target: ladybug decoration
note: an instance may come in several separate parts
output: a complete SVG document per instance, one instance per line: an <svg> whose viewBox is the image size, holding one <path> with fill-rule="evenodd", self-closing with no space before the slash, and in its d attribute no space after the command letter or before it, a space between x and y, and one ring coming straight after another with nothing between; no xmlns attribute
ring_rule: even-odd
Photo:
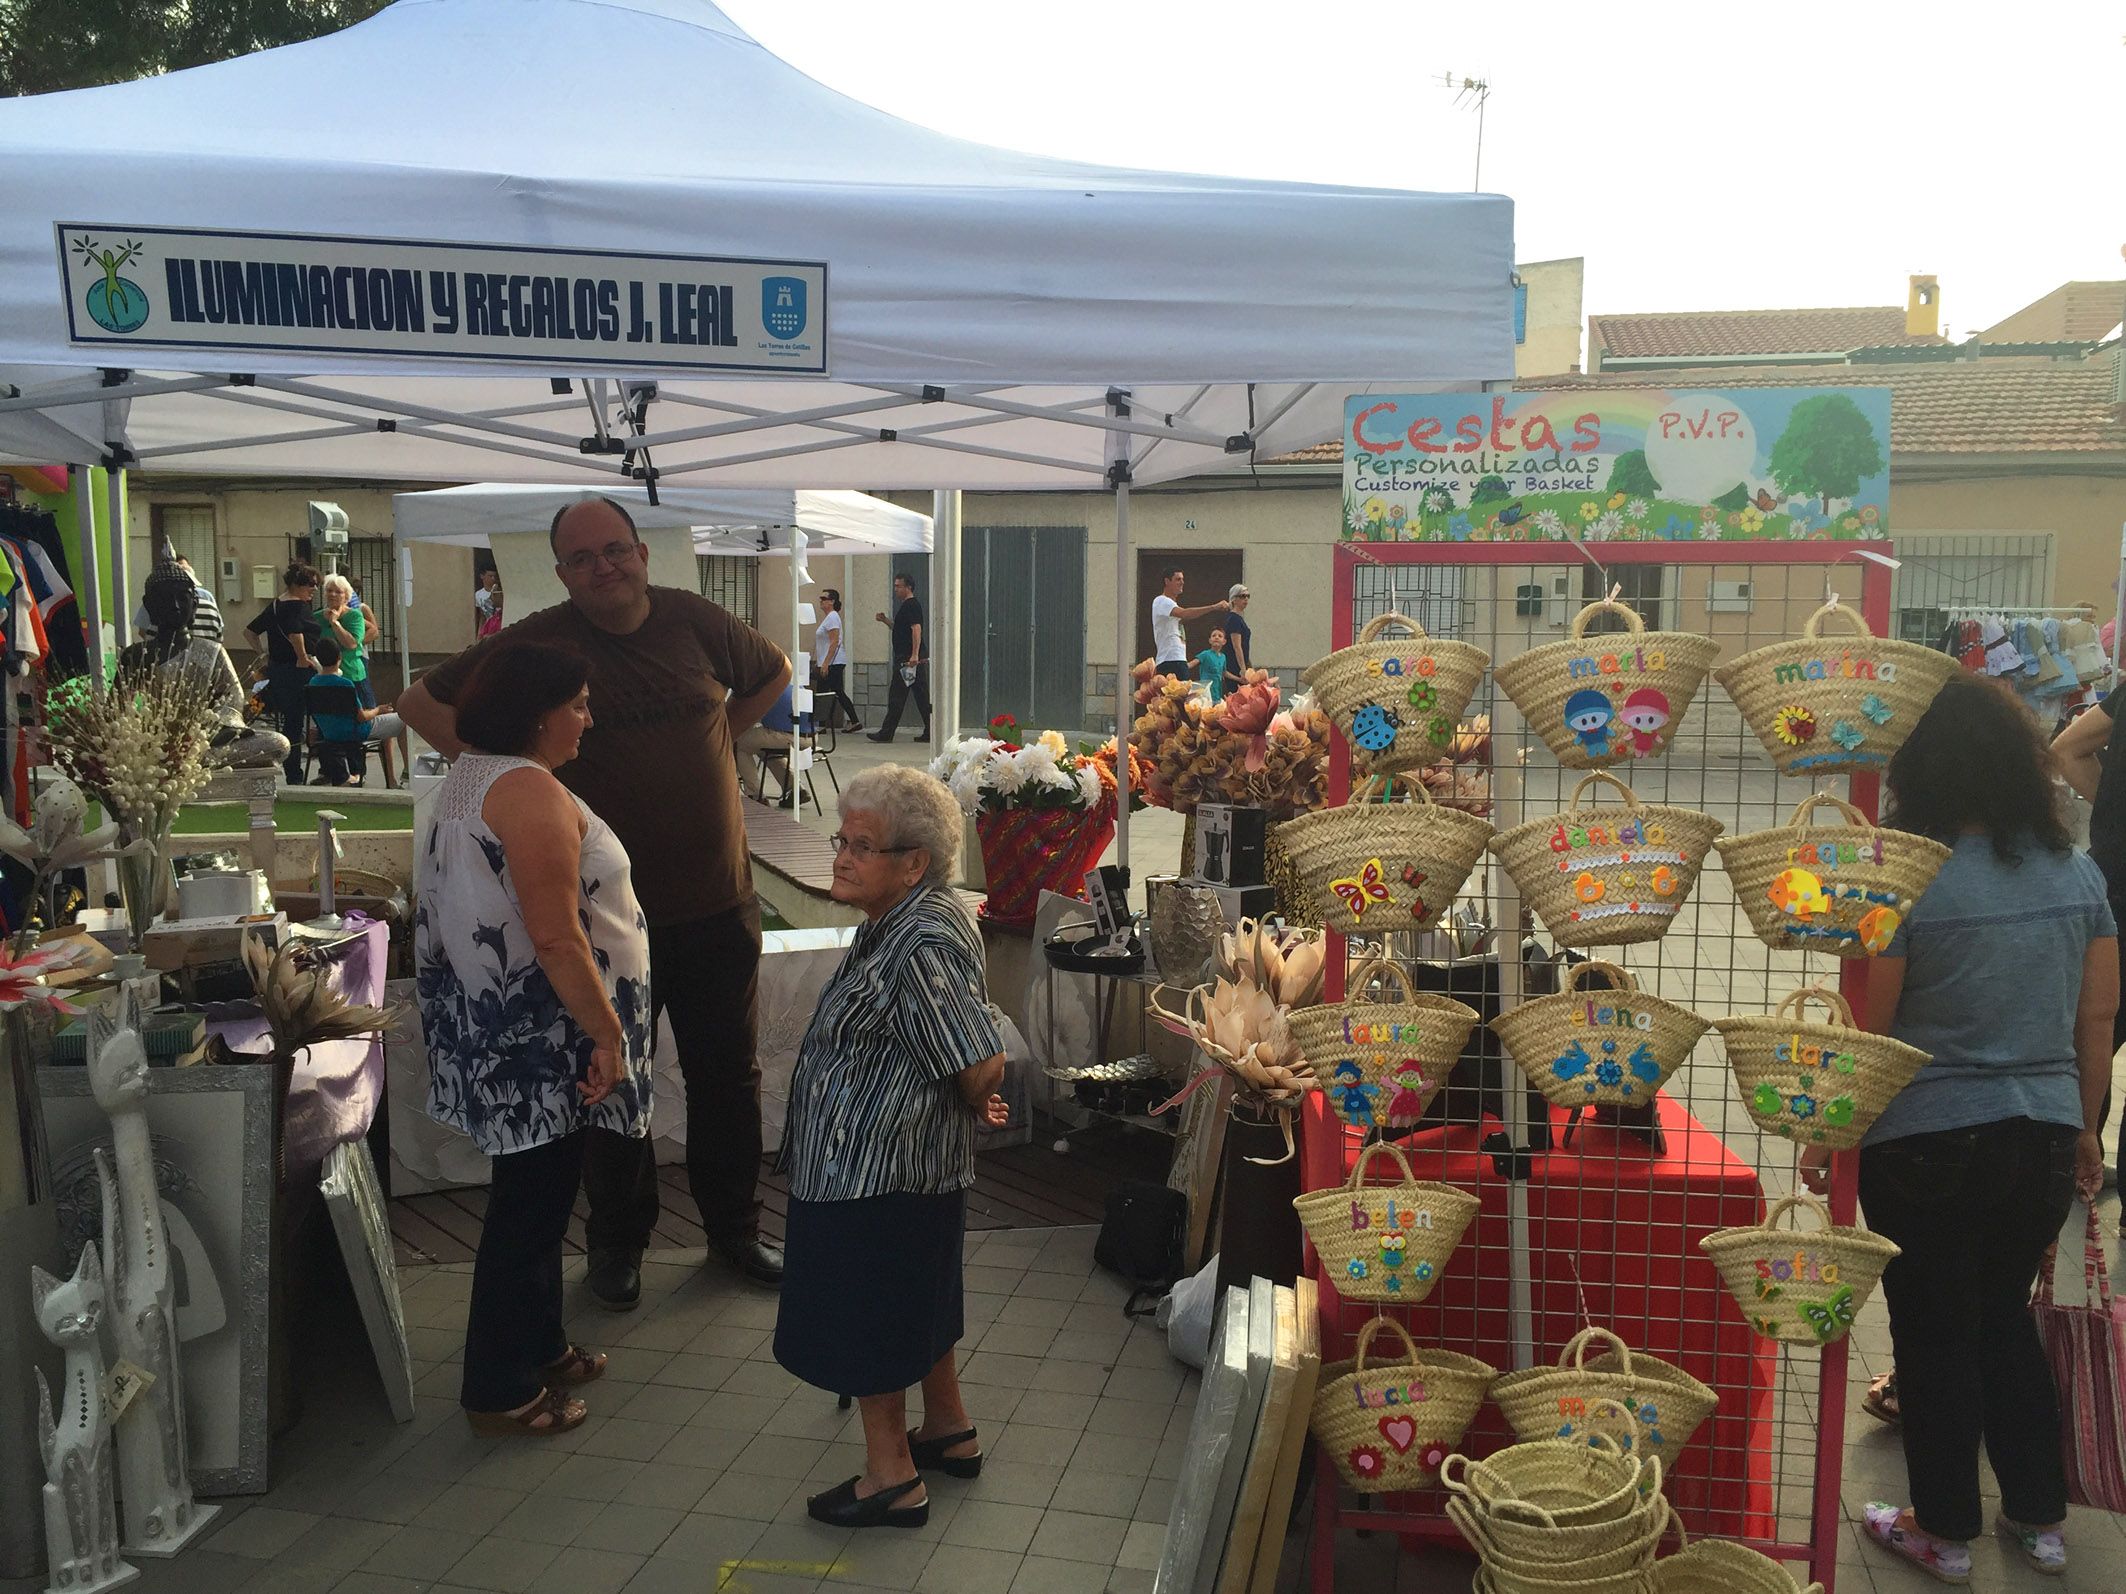
<svg viewBox="0 0 2126 1594"><path fill-rule="evenodd" d="M1392 747L1403 722L1392 710L1377 704L1369 704L1360 708L1352 719L1352 741L1364 752L1377 754Z"/></svg>

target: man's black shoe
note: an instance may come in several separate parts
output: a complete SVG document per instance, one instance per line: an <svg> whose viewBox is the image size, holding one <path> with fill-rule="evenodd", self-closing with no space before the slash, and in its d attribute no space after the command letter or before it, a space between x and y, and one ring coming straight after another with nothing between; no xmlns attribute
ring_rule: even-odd
<svg viewBox="0 0 2126 1594"><path fill-rule="evenodd" d="M634 1310L639 1302L641 1286L640 1252L611 1250L591 1252L588 1260L586 1282L592 1294L609 1310L619 1312Z"/></svg>
<svg viewBox="0 0 2126 1594"><path fill-rule="evenodd" d="M734 1242L711 1242L712 1251L751 1281L770 1287L780 1287L784 1270L784 1256L781 1248L756 1236Z"/></svg>
<svg viewBox="0 0 2126 1594"><path fill-rule="evenodd" d="M871 733L865 739L877 743L891 742L894 738L891 734Z"/></svg>

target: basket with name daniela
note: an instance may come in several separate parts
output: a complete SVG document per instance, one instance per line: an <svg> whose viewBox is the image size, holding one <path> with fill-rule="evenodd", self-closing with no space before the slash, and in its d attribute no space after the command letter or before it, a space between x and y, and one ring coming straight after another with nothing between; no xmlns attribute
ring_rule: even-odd
<svg viewBox="0 0 2126 1594"><path fill-rule="evenodd" d="M1488 653L1468 644L1429 637L1415 620L1393 611L1369 621L1353 645L1333 652L1303 670L1301 678L1350 745L1355 769L1388 772L1431 765L1447 755L1462 714L1490 662ZM1411 635L1399 640L1378 640L1390 626L1400 626Z"/></svg>
<svg viewBox="0 0 2126 1594"><path fill-rule="evenodd" d="M1416 991L1406 971L1388 959L1371 959L1351 970L1344 1002L1300 1008L1289 1015L1288 1027L1338 1118L1357 1129L1416 1124L1456 1065L1479 1013L1453 998ZM1401 1000L1367 999L1367 988L1376 981L1390 981L1401 989Z"/></svg>
<svg viewBox="0 0 2126 1594"><path fill-rule="evenodd" d="M1564 1107L1647 1107L1711 1025L1695 1012L1642 992L1628 970L1598 959L1572 966L1557 994L1526 1001L1505 1011L1490 1023L1524 1074L1552 1104ZM1610 989L1583 989L1582 981L1593 974L1607 978Z"/></svg>
<svg viewBox="0 0 2126 1594"><path fill-rule="evenodd" d="M1586 1431L1590 1413L1604 1401L1618 1403L1637 1425L1635 1449L1669 1467L1717 1405L1717 1393L1682 1369L1646 1353L1633 1351L1620 1336L1605 1328L1591 1325L1565 1344L1556 1366L1523 1369L1503 1375L1493 1387L1493 1397L1517 1435L1527 1441L1580 1436ZM1590 1359L1588 1345L1599 1338L1607 1347Z"/></svg>
<svg viewBox="0 0 2126 1594"><path fill-rule="evenodd" d="M1604 598L1581 609L1573 621L1566 640L1539 646L1494 667L1494 679L1565 767L1585 769L1659 756L1665 752L1719 650L1715 641L1695 634L1647 631L1639 614L1623 603ZM1624 633L1585 634L1590 620L1604 612L1623 618Z"/></svg>
<svg viewBox="0 0 2126 1594"><path fill-rule="evenodd" d="M1279 827L1283 845L1328 927L1343 931L1383 932L1431 927L1452 904L1494 833L1488 821L1436 802L1414 774L1406 778L1379 775L1365 782L1346 805L1299 816Z"/></svg>
<svg viewBox="0 0 2126 1594"><path fill-rule="evenodd" d="M1876 637L1858 611L1833 598L1805 621L1801 638L1753 650L1722 666L1716 676L1782 772L1812 777L1842 771L1881 771L1941 689L1961 668L1953 657L1922 645ZM1854 634L1839 638L1822 636L1823 621L1840 616Z"/></svg>
<svg viewBox="0 0 2126 1594"><path fill-rule="evenodd" d="M1812 1583L1798 1592L1794 1580L1780 1564L1744 1546L1723 1541L1698 1540L1676 1554L1655 1562L1646 1572L1646 1594L1824 1594L1821 1583Z"/></svg>
<svg viewBox="0 0 2126 1594"><path fill-rule="evenodd" d="M1378 1141L1361 1151L1345 1184L1301 1194L1292 1201L1322 1264L1322 1277L1344 1299L1405 1304L1421 1303L1430 1293L1480 1208L1479 1198L1452 1185L1416 1180L1401 1149ZM1394 1162L1402 1178L1395 1184L1367 1185L1364 1172L1372 1159L1384 1153Z"/></svg>
<svg viewBox="0 0 2126 1594"><path fill-rule="evenodd" d="M1949 857L1951 848L1921 836L1875 825L1854 805L1823 792L1804 798L1785 826L1714 841L1739 903L1759 937L1774 949L1825 952L1845 958L1879 955ZM1809 824L1814 809L1827 805L1840 812L1845 824Z"/></svg>
<svg viewBox="0 0 2126 1594"><path fill-rule="evenodd" d="M1632 944L1657 939L1667 931L1695 884L1711 843L1724 827L1711 815L1682 807L1642 803L1630 786L1613 774L1597 770L1580 779L1563 812L1525 822L1493 837L1490 846L1556 942L1571 947ZM1622 794L1619 804L1580 807L1591 786L1606 783Z"/></svg>
<svg viewBox="0 0 2126 1594"><path fill-rule="evenodd" d="M1401 1322L1378 1315L1360 1329L1352 1360L1325 1364L1312 1412L1311 1430L1332 1457L1346 1485L1366 1494L1406 1491L1432 1485L1445 1458L1460 1443L1497 1372L1472 1356L1440 1350L1419 1351ZM1368 1361L1375 1334L1390 1331L1402 1341L1406 1355L1397 1361Z"/></svg>
<svg viewBox="0 0 2126 1594"><path fill-rule="evenodd" d="M1802 1144L1841 1150L1854 1148L1892 1100L1930 1060L1930 1055L1899 1040L1859 1029L1843 996L1824 986L1809 986L1789 994L1770 1015L1735 1015L1714 1020L1749 1115L1760 1128ZM1808 1002L1818 1002L1832 1015L1829 1022L1804 1020Z"/></svg>
<svg viewBox="0 0 2126 1594"><path fill-rule="evenodd" d="M1760 1224L1727 1229L1703 1236L1698 1245L1714 1262L1735 1301L1757 1332L1771 1339L1808 1344L1828 1344L1846 1337L1858 1312L1871 1297L1888 1262L1900 1254L1899 1246L1862 1228L1834 1225L1827 1210L1811 1196L1797 1192L1774 1204ZM1819 1225L1813 1232L1781 1227L1780 1219L1793 1210L1809 1211Z"/></svg>

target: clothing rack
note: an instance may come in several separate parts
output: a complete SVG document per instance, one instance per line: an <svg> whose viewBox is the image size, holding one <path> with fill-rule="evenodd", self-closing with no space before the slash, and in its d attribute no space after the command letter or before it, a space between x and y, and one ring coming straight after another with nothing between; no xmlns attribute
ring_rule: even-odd
<svg viewBox="0 0 2126 1594"><path fill-rule="evenodd" d="M2095 606L2085 603L2061 607L2044 607L1996 604L1951 606L1943 610L1951 619L1979 616L2018 617L2045 617L2096 620Z"/></svg>

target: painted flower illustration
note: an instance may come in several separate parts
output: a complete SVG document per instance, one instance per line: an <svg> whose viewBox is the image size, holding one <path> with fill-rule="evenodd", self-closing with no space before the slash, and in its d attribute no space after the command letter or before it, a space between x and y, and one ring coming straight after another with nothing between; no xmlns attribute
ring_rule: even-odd
<svg viewBox="0 0 2126 1594"><path fill-rule="evenodd" d="M1472 529L1472 525L1466 513L1457 513L1449 522L1447 531L1455 541L1467 541Z"/></svg>
<svg viewBox="0 0 2126 1594"><path fill-rule="evenodd" d="M1623 530L1624 522L1622 515L1613 509L1599 514L1590 525L1590 536L1597 540L1607 540L1615 537Z"/></svg>
<svg viewBox="0 0 2126 1594"><path fill-rule="evenodd" d="M1545 509L1537 512L1533 519L1533 523L1537 529L1552 539L1561 538L1565 529L1563 518L1553 509Z"/></svg>
<svg viewBox="0 0 2126 1594"><path fill-rule="evenodd" d="M1865 696L1861 705L1861 712L1877 726L1885 725L1892 719L1892 711L1889 705L1876 694L1870 693Z"/></svg>
<svg viewBox="0 0 2126 1594"><path fill-rule="evenodd" d="M1645 498L1638 498L1630 501L1625 511L1629 519L1635 522L1644 522L1648 517L1651 506Z"/></svg>
<svg viewBox="0 0 2126 1594"><path fill-rule="evenodd" d="M1878 523L1879 517L1879 511L1875 505L1865 505L1859 512L1860 519L1863 524L1871 527Z"/></svg>
<svg viewBox="0 0 2126 1594"><path fill-rule="evenodd" d="M1364 530L1368 522L1363 507L1354 500L1346 513L1345 524L1353 534Z"/></svg>
<svg viewBox="0 0 2126 1594"><path fill-rule="evenodd" d="M1765 523L1765 518L1762 512L1753 505L1740 511L1740 525L1742 530L1753 535L1761 531Z"/></svg>
<svg viewBox="0 0 2126 1594"><path fill-rule="evenodd" d="M1592 522L1601 512L1598 504L1591 500L1582 502L1578 507L1579 518L1584 522Z"/></svg>
<svg viewBox="0 0 2126 1594"><path fill-rule="evenodd" d="M1388 511L1387 519L1390 526L1398 529L1407 521L1407 510L1403 504L1398 503L1391 506Z"/></svg>
<svg viewBox="0 0 2126 1594"><path fill-rule="evenodd" d="M1421 496L1421 512L1432 514L1444 513L1454 507L1454 495L1450 486L1443 484L1434 484L1426 488Z"/></svg>
<svg viewBox="0 0 2126 1594"><path fill-rule="evenodd" d="M1858 530L1861 523L1858 517L1854 515L1847 515L1841 520L1841 525L1844 530L1851 532Z"/></svg>

